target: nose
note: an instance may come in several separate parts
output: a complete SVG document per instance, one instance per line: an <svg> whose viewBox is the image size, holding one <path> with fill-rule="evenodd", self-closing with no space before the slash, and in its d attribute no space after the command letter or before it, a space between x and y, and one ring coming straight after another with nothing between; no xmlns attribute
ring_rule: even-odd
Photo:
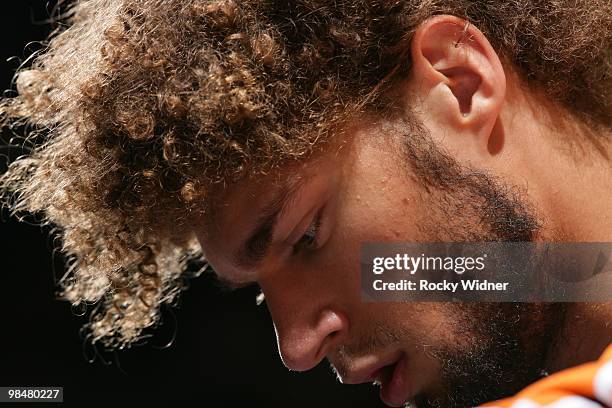
<svg viewBox="0 0 612 408"><path fill-rule="evenodd" d="M327 307L319 312L311 324L300 324L299 316L290 316L275 323L275 327L279 352L284 365L291 370L298 371L305 371L314 367L325 357L327 353L341 343L344 336L348 330L348 320L345 314Z"/></svg>

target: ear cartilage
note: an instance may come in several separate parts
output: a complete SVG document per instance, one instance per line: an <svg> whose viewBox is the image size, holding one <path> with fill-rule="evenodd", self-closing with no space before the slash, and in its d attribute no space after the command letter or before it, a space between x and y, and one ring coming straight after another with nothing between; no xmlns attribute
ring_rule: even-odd
<svg viewBox="0 0 612 408"><path fill-rule="evenodd" d="M469 27L470 23L469 21L466 21L466 23L459 38L458 39L454 44L455 49L456 48L459 46L466 35Z"/></svg>

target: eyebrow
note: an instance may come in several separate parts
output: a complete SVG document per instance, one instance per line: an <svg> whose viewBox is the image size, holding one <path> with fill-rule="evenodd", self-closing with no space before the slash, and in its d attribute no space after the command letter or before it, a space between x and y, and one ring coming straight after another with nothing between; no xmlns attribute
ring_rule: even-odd
<svg viewBox="0 0 612 408"><path fill-rule="evenodd" d="M244 269L253 269L264 259L268 252L271 243L273 231L280 216L291 204L299 191L310 177L303 176L289 181L283 185L275 196L263 209L253 230L233 258L237 267Z"/></svg>

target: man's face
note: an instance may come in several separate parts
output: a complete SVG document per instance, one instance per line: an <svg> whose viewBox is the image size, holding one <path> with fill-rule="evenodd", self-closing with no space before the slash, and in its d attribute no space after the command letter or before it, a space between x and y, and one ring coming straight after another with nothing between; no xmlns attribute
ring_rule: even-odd
<svg viewBox="0 0 612 408"><path fill-rule="evenodd" d="M292 370L309 370L326 357L343 383L380 382L382 400L393 407L413 400L420 406L469 406L505 395L538 378L548 342L562 313L556 305L389 302L365 303L360 298L360 247L363 242L406 242L531 240L536 237L540 221L530 212L529 207L510 187L488 176L460 166L436 147L423 130L402 135L401 126L368 126L362 125L346 133L345 144L332 144L307 162L290 166L277 174L254 181L245 181L231 189L211 220L197 232L205 255L221 279L239 283L257 282L261 286L276 329L280 355L285 365Z"/></svg>

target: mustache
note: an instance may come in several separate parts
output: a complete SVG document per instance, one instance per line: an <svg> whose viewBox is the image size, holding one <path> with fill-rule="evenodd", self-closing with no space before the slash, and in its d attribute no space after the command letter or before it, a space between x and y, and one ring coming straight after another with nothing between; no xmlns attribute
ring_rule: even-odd
<svg viewBox="0 0 612 408"><path fill-rule="evenodd" d="M401 330L396 329L394 330L387 326L378 324L370 332L361 334L355 337L355 342L341 345L330 355L327 358L332 370L338 378L345 377L349 371L353 361L365 356L377 355L381 355L390 348L407 339Z"/></svg>

